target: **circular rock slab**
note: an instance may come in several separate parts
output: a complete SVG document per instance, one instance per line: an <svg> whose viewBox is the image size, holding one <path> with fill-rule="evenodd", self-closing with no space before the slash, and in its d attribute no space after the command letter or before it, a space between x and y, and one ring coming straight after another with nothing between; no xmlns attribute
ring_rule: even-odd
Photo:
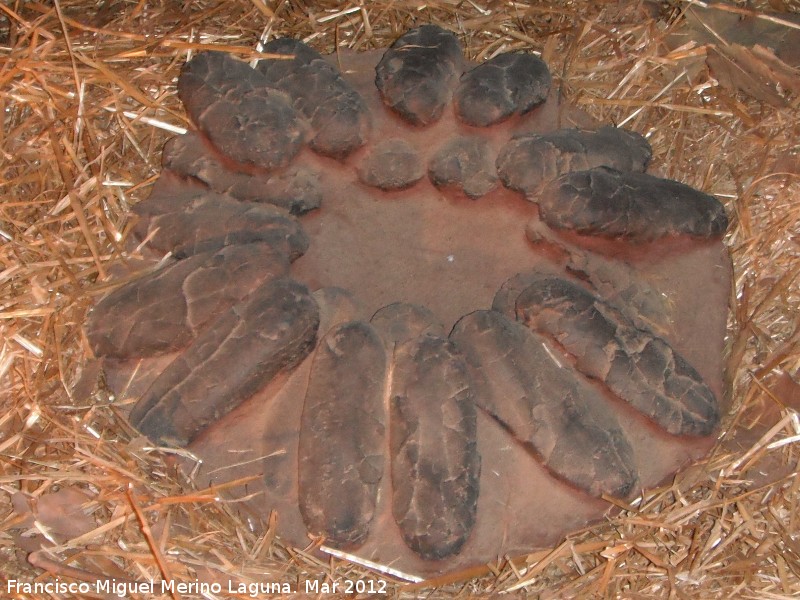
<svg viewBox="0 0 800 600"><path fill-rule="evenodd" d="M546 92L549 76L538 58L525 54L501 55L478 67L465 62L455 35L430 24L406 33L385 53L338 54L334 62L293 40L275 40L269 48L292 58L263 62L256 71L228 56L200 54L185 67L178 88L197 130L167 145L162 174L150 198L137 206L136 237L156 259L171 251L173 258L122 285L96 306L86 330L93 350L103 358L109 387L135 401L130 423L158 444L184 446L203 460L196 473L198 486L248 480L225 491L254 527L264 526L272 509L278 512L279 534L290 543L306 546L309 535L324 538L324 543L416 575L440 574L551 544L613 508L604 495L628 500L644 487L656 485L709 449L725 410L722 368L731 265L721 239L727 220L718 200L678 183L644 174L651 152L642 135L595 124ZM280 99L283 108L251 123L248 103ZM229 121L208 121L207 110L224 105ZM555 114L569 127L555 132Z"/></svg>

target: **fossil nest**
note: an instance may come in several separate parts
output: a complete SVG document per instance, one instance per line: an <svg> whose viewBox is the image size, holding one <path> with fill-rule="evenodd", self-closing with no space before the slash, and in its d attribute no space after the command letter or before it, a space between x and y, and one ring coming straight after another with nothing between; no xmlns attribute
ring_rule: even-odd
<svg viewBox="0 0 800 600"><path fill-rule="evenodd" d="M718 200L682 184L645 173L652 152L645 138L633 132L598 124L557 100L546 64L530 53L503 53L477 66L466 61L455 35L428 24L403 34L386 52L323 56L296 40L278 39L264 49L286 58L262 59L254 68L223 53L198 53L183 68L177 89L195 129L166 143L162 173L149 198L135 206L135 236L154 260L171 252L171 259L118 287L94 307L87 326L88 338L116 395L136 399L129 421L156 444L188 447L203 460L197 476L201 486L258 474L258 478L229 492L255 524L277 509L280 534L297 545L322 535L326 544L425 575L544 545L602 515L610 506L601 496L631 497L708 450L722 414L722 352L731 272L722 238L728 221Z"/></svg>

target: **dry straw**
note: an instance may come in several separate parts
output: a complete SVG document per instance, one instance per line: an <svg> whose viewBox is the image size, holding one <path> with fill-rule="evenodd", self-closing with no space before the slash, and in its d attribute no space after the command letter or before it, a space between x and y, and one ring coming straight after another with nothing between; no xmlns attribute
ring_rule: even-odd
<svg viewBox="0 0 800 600"><path fill-rule="evenodd" d="M439 580L410 584L386 575L389 594L436 597L515 593L555 597L788 598L800 594L798 459L800 390L791 377L800 368L798 290L800 244L800 176L798 100L778 85L786 103L776 106L719 84L704 65L709 46L696 41L677 47L664 44L701 2L654 3L583 0L521 3L464 0L348 2L144 2L65 0L38 3L13 0L0 5L0 319L2 398L0 417L0 579L87 581L112 577L123 583L163 577L190 582L224 577L243 582L297 582L309 578L375 578L371 568L282 546L273 531L253 533L219 497L221 489L196 489L143 444L107 397L73 395L86 344L80 329L87 309L101 292L110 265L121 260L119 243L129 229L128 207L145 196L158 172L161 143L188 124L174 93L178 70L189 54L214 47L253 58L261 36L291 35L329 53L338 45L359 50L384 46L411 25L432 21L458 32L471 56L479 59L514 49L539 50L550 63L563 95L604 122L623 124L647 135L655 151L655 170L718 195L733 218L727 240L735 263L735 291L729 337L732 408L719 444L707 460L688 469L662 488L649 490L606 522L570 536L556 547ZM790 4L776 0L771 5L719 7L713 10L753 14L780 27L792 27L790 15L767 15ZM73 535L61 524L82 524L89 523Z"/></svg>

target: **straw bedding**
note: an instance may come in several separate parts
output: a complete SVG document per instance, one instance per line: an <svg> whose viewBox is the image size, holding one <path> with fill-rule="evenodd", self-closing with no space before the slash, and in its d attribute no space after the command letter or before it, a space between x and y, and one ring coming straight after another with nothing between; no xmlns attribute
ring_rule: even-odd
<svg viewBox="0 0 800 600"><path fill-rule="evenodd" d="M532 7L500 2L198 2L190 4L60 1L50 4L12 2L0 6L0 105L5 123L0 131L0 332L0 402L0 571L6 580L143 581L286 583L295 591L308 581L385 580L387 593L447 597L509 592L558 596L693 597L789 597L800 592L798 441L800 437L800 389L795 379L800 364L798 304L800 159L797 68L740 38L727 45L718 34L720 14L775 26L757 39L766 44L798 31L791 4L782 0L702 9L697 2L538 2ZM338 45L359 50L386 46L405 28L430 21L456 31L475 60L516 49L537 50L550 65L562 95L603 122L624 125L647 136L654 149L654 171L718 196L732 218L727 240L735 264L735 287L729 329L730 406L719 442L710 456L596 526L570 536L555 547L433 581L410 583L340 557L321 562L306 549L286 548L271 530L254 533L212 489L196 489L120 417L120 409L99 384L90 395L75 390L87 345L80 329L87 309L107 288L107 275L122 259L120 245L131 225L128 207L146 197L158 172L161 147L173 130L189 126L174 93L179 66L195 51L212 47L252 59L259 37L299 37L326 54ZM791 64L791 45L778 53ZM165 596L201 597L193 592Z"/></svg>

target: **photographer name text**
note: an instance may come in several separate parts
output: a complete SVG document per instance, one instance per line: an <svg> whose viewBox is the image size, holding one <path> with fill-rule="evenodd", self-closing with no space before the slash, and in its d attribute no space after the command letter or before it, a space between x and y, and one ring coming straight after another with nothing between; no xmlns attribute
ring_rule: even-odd
<svg viewBox="0 0 800 600"><path fill-rule="evenodd" d="M385 581L364 579L350 580L320 580L310 579L296 584L273 582L241 582L229 581L225 583L193 581L145 581L137 582L112 579L87 582L62 581L58 579L50 581L25 581L10 579L6 582L6 594L82 594L112 594L124 599L134 594L150 595L159 594L237 594L254 598L258 598L264 595L301 593L312 594L387 594L387 585Z"/></svg>

